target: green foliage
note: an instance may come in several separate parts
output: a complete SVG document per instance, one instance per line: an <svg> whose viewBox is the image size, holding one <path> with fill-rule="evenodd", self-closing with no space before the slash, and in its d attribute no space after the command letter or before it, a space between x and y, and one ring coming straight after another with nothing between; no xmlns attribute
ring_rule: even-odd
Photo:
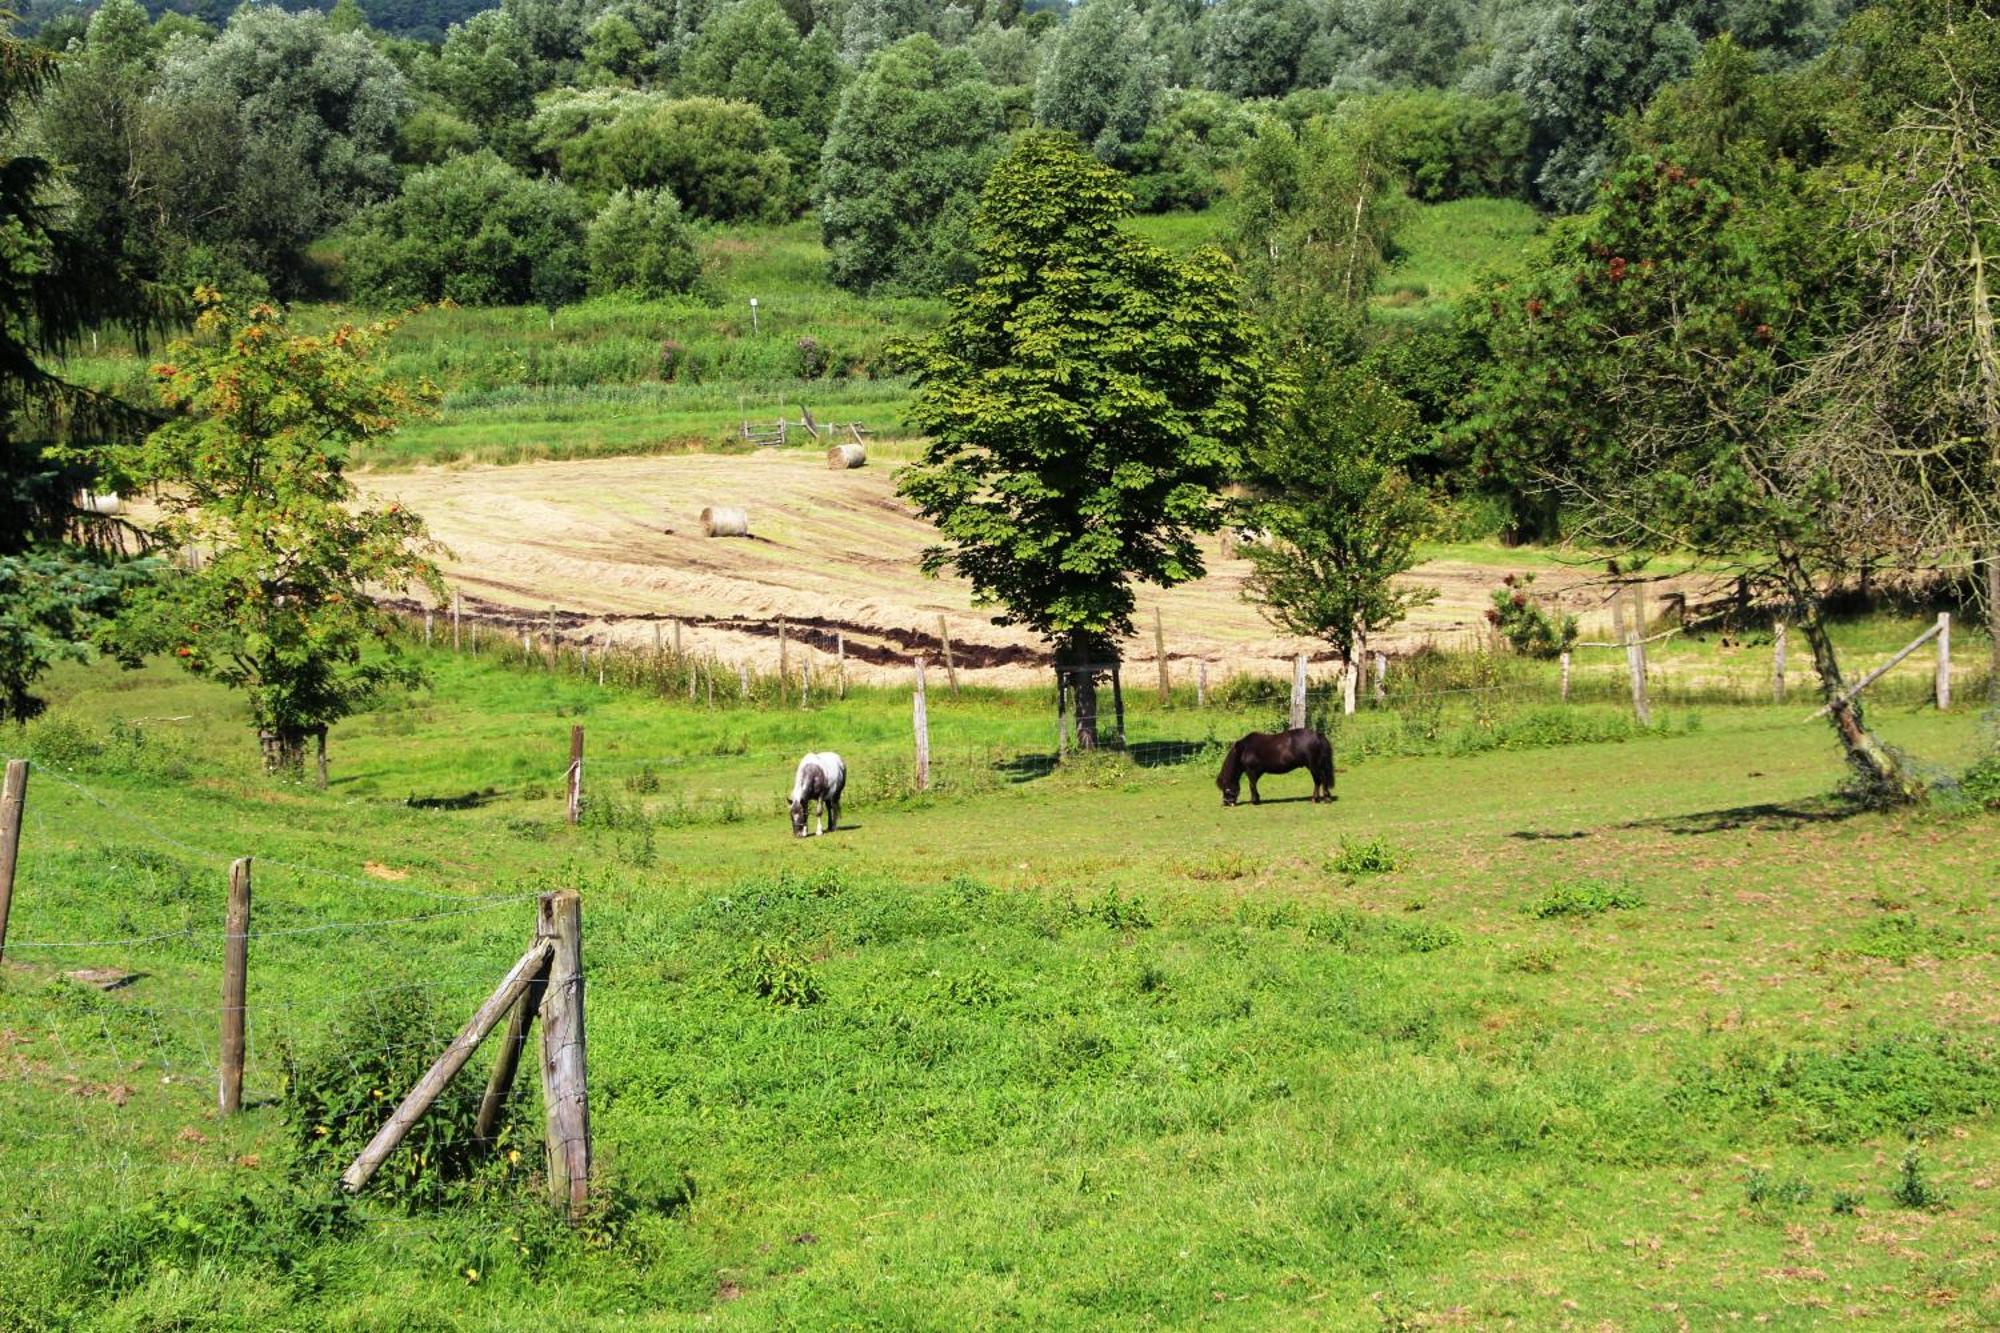
<svg viewBox="0 0 2000 1333"><path fill-rule="evenodd" d="M752 992L782 1006L803 1007L816 1004L825 998L809 959L802 955L789 943L758 941L752 948L743 967L744 982Z"/></svg>
<svg viewBox="0 0 2000 1333"><path fill-rule="evenodd" d="M1991 808L2000 808L2000 755L1990 755L1973 764L1960 779L1960 787L1965 797L1978 804Z"/></svg>
<svg viewBox="0 0 2000 1333"><path fill-rule="evenodd" d="M678 100L644 100L583 131L560 145L559 156L563 178L588 195L604 198L620 188L668 188L688 212L715 221L781 220L794 214L804 194L788 155L773 141L771 124L755 105L702 97Z"/></svg>
<svg viewBox="0 0 2000 1333"><path fill-rule="evenodd" d="M1946 1202L1946 1197L1931 1180L1926 1170L1919 1149L1914 1146L1908 1149L1901 1160L1897 1176L1890 1189L1890 1196L1899 1205L1907 1209L1924 1210L1940 1207Z"/></svg>
<svg viewBox="0 0 2000 1333"><path fill-rule="evenodd" d="M1532 572L1507 575L1491 595L1487 620L1518 654L1543 660L1553 660L1569 650L1578 635L1578 620L1574 614L1551 614L1531 592L1535 577Z"/></svg>
<svg viewBox="0 0 2000 1333"><path fill-rule="evenodd" d="M1231 268L1213 251L1176 259L1120 230L1131 203L1117 179L1063 134L1025 135L988 179L975 227L979 277L957 294L944 330L911 350L921 385L910 415L932 437L921 462L904 473L898 487L938 528L945 543L925 553L926 570L952 568L970 579L980 601L1002 606L1004 623L1023 623L1083 660L1101 661L1114 640L1131 633L1134 578L1166 587L1200 576L1203 562L1194 538L1218 523L1216 490L1264 426L1268 374L1251 329L1236 310Z"/></svg>
<svg viewBox="0 0 2000 1333"><path fill-rule="evenodd" d="M585 208L572 191L556 181L531 180L487 151L413 173L398 198L374 209L351 231L345 254L346 282L354 298L381 309L445 300L467 305L544 303L558 305L580 294L585 282L584 238Z"/></svg>
<svg viewBox="0 0 2000 1333"><path fill-rule="evenodd" d="M583 248L593 294L620 293L651 298L687 292L694 286L702 271L694 239L671 192L662 190L619 190L590 223Z"/></svg>
<svg viewBox="0 0 2000 1333"><path fill-rule="evenodd" d="M1148 48L1139 11L1126 0L1102 0L1079 7L1054 39L1036 84L1033 107L1036 124L1074 134L1102 161L1120 165L1144 135L1155 114L1165 80L1162 62Z"/></svg>
<svg viewBox="0 0 2000 1333"><path fill-rule="evenodd" d="M178 415L142 442L112 452L115 469L135 484L159 487L161 514L150 535L167 549L210 552L199 569L165 577L130 599L114 636L127 652L172 652L187 669L244 691L271 765L291 769L300 765L305 738L348 714L388 686L416 684L422 670L394 652L390 620L373 599L415 586L443 596L423 521L394 502L379 508L360 505L344 465L351 449L426 406L425 394L389 381L379 367L379 348L392 326L340 327L325 337L294 335L273 307L233 310L208 292L194 338L176 343L155 371L162 403Z"/></svg>
<svg viewBox="0 0 2000 1333"><path fill-rule="evenodd" d="M1414 412L1394 391L1359 366L1336 366L1314 351L1301 349L1294 361L1302 382L1274 430L1251 449L1248 476L1259 497L1240 506L1243 524L1260 538L1238 547L1253 565L1243 591L1273 624L1291 634L1326 641L1348 661L1356 660L1357 645L1435 598L1435 589L1394 582L1417 563L1417 543L1435 523L1435 505L1397 464L1415 440Z"/></svg>
<svg viewBox="0 0 2000 1333"><path fill-rule="evenodd" d="M1745 1201L1754 1208L1764 1209L1772 1206L1794 1207L1809 1203L1814 1193L1811 1184L1802 1177L1794 1176L1780 1180L1765 1168L1753 1168L1745 1178Z"/></svg>
<svg viewBox="0 0 2000 1333"><path fill-rule="evenodd" d="M1535 919L1586 918L1618 910L1632 910L1644 905L1642 897L1624 885L1595 880L1583 880L1555 886L1524 909Z"/></svg>
<svg viewBox="0 0 2000 1333"><path fill-rule="evenodd" d="M1952 959L1979 951L1977 945L1962 931L1923 922L1912 912L1891 912L1874 919L1854 937L1850 952L1864 956L1881 958L1904 966L1916 959Z"/></svg>
<svg viewBox="0 0 2000 1333"><path fill-rule="evenodd" d="M967 54L942 51L932 39L918 34L880 52L842 96L821 162L817 204L831 278L843 288L939 293L971 276L970 221L982 182L999 151L1002 112L999 97Z"/></svg>
<svg viewBox="0 0 2000 1333"><path fill-rule="evenodd" d="M1128 154L1135 205L1141 213L1207 208L1226 193L1224 176L1236 166L1255 134L1257 122L1253 111L1242 103L1215 92L1176 88L1165 93L1160 112Z"/></svg>
<svg viewBox="0 0 2000 1333"><path fill-rule="evenodd" d="M153 574L152 562L116 562L90 552L58 547L31 550L19 555L0 554L0 721L25 721L41 712L46 703L32 691L36 680L58 659L88 661L91 631L102 618L114 612L121 595Z"/></svg>
<svg viewBox="0 0 2000 1333"><path fill-rule="evenodd" d="M1487 97L1440 89L1409 89L1352 102L1341 107L1342 118L1356 122L1359 132L1380 138L1415 199L1432 202L1480 197L1521 198L1527 190L1529 127L1520 98L1510 94Z"/></svg>
<svg viewBox="0 0 2000 1333"><path fill-rule="evenodd" d="M817 162L849 71L838 59L829 29L817 24L805 39L780 0L742 0L722 8L702 26L679 66L675 87L682 96L704 96L754 104L770 119L774 139L797 164Z"/></svg>
<svg viewBox="0 0 2000 1333"><path fill-rule="evenodd" d="M1385 839L1379 836L1352 839L1342 834L1337 853L1328 861L1328 867L1336 874L1355 876L1390 873L1402 867L1405 856Z"/></svg>
<svg viewBox="0 0 2000 1333"><path fill-rule="evenodd" d="M336 1018L330 1030L311 1043L281 1050L285 1082L282 1110L291 1151L289 1173L301 1187L325 1190L358 1154L456 1034L453 1021L438 1009L432 990L413 984L370 987L358 994ZM491 1153L506 1149L510 1136L504 1132L494 1144L480 1144L473 1135L483 1088L481 1081L464 1076L452 1080L371 1181L370 1191L410 1210L439 1206L456 1196L457 1188Z"/></svg>
<svg viewBox="0 0 2000 1333"><path fill-rule="evenodd" d="M1834 1049L1796 1048L1779 1053L1754 1044L1730 1050L1719 1063L1687 1072L1671 1100L1679 1113L1694 1116L1748 1112L1772 1123L1782 1134L1802 1142L1844 1142L1886 1132L1911 1132L1936 1122L1984 1112L2000 1091L2000 1064L1986 1044L1936 1032L1858 1038Z"/></svg>

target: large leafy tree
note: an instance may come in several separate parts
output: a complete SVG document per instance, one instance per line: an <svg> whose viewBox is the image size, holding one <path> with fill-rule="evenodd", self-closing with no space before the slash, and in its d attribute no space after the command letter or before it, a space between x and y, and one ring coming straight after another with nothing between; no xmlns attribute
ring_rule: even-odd
<svg viewBox="0 0 2000 1333"><path fill-rule="evenodd" d="M1055 39L1036 83L1033 108L1037 124L1071 132L1087 144L1100 159L1117 165L1141 139L1157 111L1165 80L1162 60L1150 50L1142 15L1125 0L1095 0L1079 6Z"/></svg>
<svg viewBox="0 0 2000 1333"><path fill-rule="evenodd" d="M1823 315L1810 312L1802 294L1816 284L1813 236L1789 200L1775 195L1755 207L1671 159L1641 154L1623 164L1591 214L1558 225L1528 280L1495 286L1483 297L1492 356L1472 397L1470 427L1480 441L1482 464L1559 500L1577 538L1596 546L1639 554L1681 548L1735 569L1788 603L1813 656L1832 724L1858 779L1883 794L1908 790L1904 761L1868 730L1860 701L1850 699L1825 616L1826 593L1898 536L1877 522L1888 490L1886 468L1857 468L1847 486L1799 440L1797 417L1786 401L1801 360L1825 335Z"/></svg>
<svg viewBox="0 0 2000 1333"><path fill-rule="evenodd" d="M839 60L831 34L823 29L803 38L779 0L740 0L704 25L681 63L676 88L684 95L707 96L756 104L771 122L774 138L796 162L809 163L817 159L837 105L846 70Z"/></svg>
<svg viewBox="0 0 2000 1333"><path fill-rule="evenodd" d="M1272 387L1255 328L1239 310L1231 264L1213 249L1177 258L1121 229L1132 203L1119 178L1065 133L1026 133L988 178L974 223L977 278L957 293L944 327L911 351L920 384L911 417L931 437L921 461L903 474L898 487L939 530L942 542L924 555L927 571L955 570L969 579L979 600L1002 608L996 623L1026 625L1051 643L1061 665L1115 662L1120 638L1131 633L1135 582L1174 586L1204 572L1197 536L1220 523L1219 492L1267 421ZM1095 697L1085 689L1078 708L1081 741L1095 744Z"/></svg>
<svg viewBox="0 0 2000 1333"><path fill-rule="evenodd" d="M56 164L25 147L24 125L57 72L55 55L0 33L0 719L23 719L41 710L32 684L57 655L81 655L91 619L106 609L135 571L120 567L101 543L74 540L91 533L91 519L77 511L72 497L99 472L94 446L117 434L145 429L145 417L113 397L68 383L48 363L74 348L88 328L115 321L140 337L156 329L164 310L143 287L124 280L119 263L104 254L61 205Z"/></svg>
<svg viewBox="0 0 2000 1333"><path fill-rule="evenodd" d="M430 557L436 550L418 516L393 503L378 507L362 502L346 472L349 452L427 406L429 389L404 387L385 374L380 356L389 325L340 326L323 335L298 335L269 304L235 311L205 290L195 338L174 344L154 371L161 400L176 416L140 443L113 450L112 463L127 479L159 487L161 514L150 534L164 549L200 551L199 567L164 578L128 602L115 639L127 651L170 652L188 669L244 691L270 769L296 774L307 743L383 689L419 683L422 670L396 651L392 623L373 598L421 586L440 596L443 583Z"/></svg>
<svg viewBox="0 0 2000 1333"><path fill-rule="evenodd" d="M998 92L984 80L979 66L962 51L944 52L931 37L917 34L879 53L843 96L820 166L819 213L833 281L854 290L881 287L936 293L969 275L969 218L982 181L998 153L1003 114Z"/></svg>

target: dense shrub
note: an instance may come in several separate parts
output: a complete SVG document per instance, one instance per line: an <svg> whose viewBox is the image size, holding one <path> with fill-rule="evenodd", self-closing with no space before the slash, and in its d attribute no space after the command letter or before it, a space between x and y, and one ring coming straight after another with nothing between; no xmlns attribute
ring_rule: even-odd
<svg viewBox="0 0 2000 1333"><path fill-rule="evenodd" d="M584 244L590 287L594 293L620 292L649 298L690 291L700 274L700 261L677 199L666 189L619 190L591 222Z"/></svg>
<svg viewBox="0 0 2000 1333"><path fill-rule="evenodd" d="M1405 175L1414 197L1430 202L1480 196L1525 197L1528 190L1529 128L1524 104L1512 93L1485 97L1438 89L1404 90L1354 102L1344 109L1373 128Z"/></svg>
<svg viewBox="0 0 2000 1333"><path fill-rule="evenodd" d="M1502 588L1495 590L1487 619L1518 653L1542 659L1555 658L1570 648L1577 636L1578 622L1574 615L1554 615L1545 610L1530 591L1535 575L1530 574L1506 575Z"/></svg>
<svg viewBox="0 0 2000 1333"><path fill-rule="evenodd" d="M602 197L622 188L668 188L689 212L714 221L779 220L792 216L803 202L790 159L773 141L770 122L756 106L708 98L639 103L601 123L594 124L559 148L563 178L587 193Z"/></svg>
<svg viewBox="0 0 2000 1333"><path fill-rule="evenodd" d="M350 235L345 260L349 293L360 301L388 307L446 300L468 305L539 303L553 305L573 298L582 291L585 270L583 254L584 209L572 191L556 181L531 180L487 151L415 173L406 181L400 197L373 210Z"/></svg>

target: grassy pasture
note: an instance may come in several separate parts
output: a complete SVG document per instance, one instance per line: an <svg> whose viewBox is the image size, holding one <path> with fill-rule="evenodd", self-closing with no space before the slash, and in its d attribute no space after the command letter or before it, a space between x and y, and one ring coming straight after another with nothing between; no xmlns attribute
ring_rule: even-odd
<svg viewBox="0 0 2000 1333"><path fill-rule="evenodd" d="M1670 705L1655 735L1616 731L1610 702L1574 705L1595 733L1452 702L1430 747L1368 741L1406 719L1366 713L1343 732L1340 803L1221 810L1201 742L1270 717L1249 689L1207 714L1130 698L1141 762L1006 766L996 756L1046 742L1047 702L1032 691L932 695L941 792L907 791L907 696L883 689L828 707L702 709L558 674L438 657L436 689L338 728L330 791L292 790L261 779L236 701L164 668L64 670L55 717L7 740L39 757L0 1003L8 1075L0 1089L0 1323L10 1327L512 1327L553 1316L571 1327L1191 1324L1341 1327L1990 1326L2000 1314L1991 1207L2000 1057L1994 1043L1994 817L1859 813L1830 798L1840 764L1800 706ZM535 889L584 891L593 1113L607 1207L577 1234L551 1224L533 1197L533 1094L498 1161L434 1206L334 1202L291 1145L280 1052L334 1040L366 1075L427 1060L426 1010L455 1025L526 943ZM249 1113L225 1124L211 1113L223 864L257 852ZM795 843L777 807L796 753L837 746L856 769L847 832ZM1984 743L1972 710L1940 715L1912 695L1887 697L1873 717L1893 742L1957 767ZM590 815L578 830L560 822L559 777L571 722L588 727ZM63 975L90 966L142 974L102 994ZM369 1028L353 1006L387 994L396 1021ZM1504 749L1452 739L1506 733Z"/></svg>

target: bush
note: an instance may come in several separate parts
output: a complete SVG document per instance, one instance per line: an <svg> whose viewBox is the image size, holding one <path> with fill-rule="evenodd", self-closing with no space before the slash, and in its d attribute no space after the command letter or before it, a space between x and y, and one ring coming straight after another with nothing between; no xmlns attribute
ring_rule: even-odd
<svg viewBox="0 0 2000 1333"><path fill-rule="evenodd" d="M753 946L742 973L751 990L779 1005L802 1007L818 1003L824 997L817 978L808 960L796 952L789 943L777 944L761 941Z"/></svg>
<svg viewBox="0 0 2000 1333"><path fill-rule="evenodd" d="M1590 917L1614 910L1629 910L1643 906L1643 899L1633 891L1621 886L1595 881L1582 881L1574 884L1559 886L1549 891L1527 908L1529 914L1539 919L1552 919L1562 917Z"/></svg>
<svg viewBox="0 0 2000 1333"><path fill-rule="evenodd" d="M1388 873L1398 869L1404 861L1401 853L1381 837L1351 840L1343 834L1337 854L1329 862L1329 868L1336 873L1351 876Z"/></svg>
<svg viewBox="0 0 2000 1333"><path fill-rule="evenodd" d="M707 97L655 102L640 102L605 122L593 125L560 147L563 178L593 195L607 196L620 189L667 188L688 212L716 221L782 220L793 215L803 201L790 159L772 141L770 124L755 106Z"/></svg>
<svg viewBox="0 0 2000 1333"><path fill-rule="evenodd" d="M1979 761L1968 770L1961 779L1960 788L1965 797L1987 808L2000 808L2000 755L1992 755Z"/></svg>
<svg viewBox="0 0 2000 1333"><path fill-rule="evenodd" d="M647 299L689 292L700 276L701 266L691 233L673 193L665 189L622 189L612 196L589 226L584 248L591 292L598 294L623 293Z"/></svg>
<svg viewBox="0 0 2000 1333"><path fill-rule="evenodd" d="M1492 593L1492 607L1487 613L1487 618L1516 651L1527 656L1544 659L1556 658L1569 649L1577 638L1578 622L1574 615L1551 616L1529 592L1536 576L1527 574L1505 576L1503 587Z"/></svg>
<svg viewBox="0 0 2000 1333"><path fill-rule="evenodd" d="M352 1161L455 1035L454 1025L439 1011L432 991L412 983L362 992L322 1039L301 1051L286 1045L280 1052L285 1075L283 1117L292 1146L291 1173L302 1186L333 1179ZM370 1192L412 1209L444 1202L484 1155L472 1136L483 1091L480 1079L462 1076L452 1081L373 1178Z"/></svg>
<svg viewBox="0 0 2000 1333"><path fill-rule="evenodd" d="M462 305L559 304L574 298L584 287L583 207L572 191L555 181L532 181L488 151L417 172L406 180L399 197L370 211L350 234L344 262L348 289L355 300L390 307L448 300Z"/></svg>

